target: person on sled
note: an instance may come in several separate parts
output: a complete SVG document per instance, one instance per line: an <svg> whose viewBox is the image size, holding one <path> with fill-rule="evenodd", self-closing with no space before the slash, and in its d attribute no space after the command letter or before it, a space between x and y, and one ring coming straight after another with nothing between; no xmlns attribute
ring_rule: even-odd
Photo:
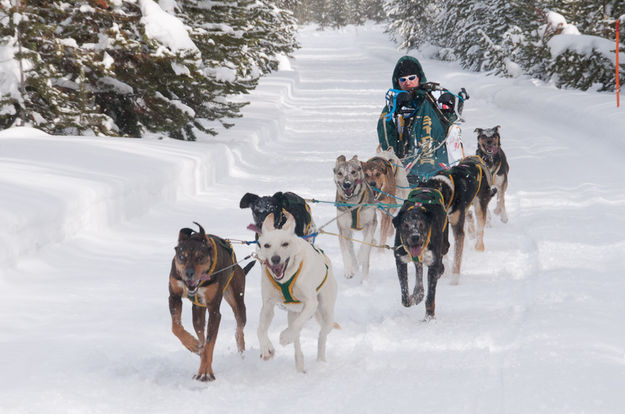
<svg viewBox="0 0 625 414"><path fill-rule="evenodd" d="M464 100L469 98L464 88L456 95L440 87L435 83L428 83L420 63L416 58L409 56L402 56L396 64L392 76L392 87L386 94L387 103L383 109L377 127L379 142L383 150L393 148L396 154L402 161L407 171L409 182L414 185L425 181L437 172L448 167L454 160L463 157L458 127L450 128L460 117ZM453 140L453 148L449 145ZM446 139L450 133L450 139Z"/></svg>

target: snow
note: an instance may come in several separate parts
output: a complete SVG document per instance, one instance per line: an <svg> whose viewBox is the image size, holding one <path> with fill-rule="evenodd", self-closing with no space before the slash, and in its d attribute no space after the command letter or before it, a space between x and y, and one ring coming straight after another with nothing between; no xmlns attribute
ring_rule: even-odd
<svg viewBox="0 0 625 414"><path fill-rule="evenodd" d="M152 0L139 0L143 17L141 21L145 26L146 35L159 41L165 45L174 52L181 50L187 50L198 51L197 47L190 38L184 24L174 16L168 13Z"/></svg>
<svg viewBox="0 0 625 414"><path fill-rule="evenodd" d="M625 262L625 184L617 169L625 156L623 108L616 109L613 94L558 89L525 79L505 79L464 71L456 64L420 58L428 78L456 91L465 86L472 97L465 106L463 130L466 153L475 152L474 128L501 125L503 145L511 166L507 225L494 218L485 235L486 252L476 252L470 239L466 244L460 284L452 287L448 273L438 282L436 320L423 323L424 307L402 308L392 254L374 252L369 283L345 279L337 238L322 234L316 242L331 258L339 286L336 318L341 327L328 336L328 363L315 361L317 326L312 320L301 333L307 374L295 372L292 348L278 345L278 334L286 325L286 314L278 309L269 333L277 351L273 361L260 361L256 333L261 298L258 265L247 275L247 351L243 359L235 352L233 312L223 304L222 320L214 357L215 383L200 383L192 379L200 359L186 350L171 333L167 296L168 273L178 230L197 221L212 233L238 240L250 240L251 211L237 208L241 196L248 191L263 195L290 189L306 198L334 200L332 169L337 155L373 157L377 143L375 128L396 59L401 56L378 25L338 31L303 29L290 69L263 78L234 127L213 138L193 143L173 140L50 136L32 129L17 128L0 132L0 361L0 412L5 413L169 413L173 412L264 413L376 413L389 412L458 413L621 413L625 406L625 311L623 270ZM319 226L336 216L330 204L312 204L312 213ZM253 249L235 243L236 256L243 258ZM184 324L191 330L189 302L184 302Z"/></svg>

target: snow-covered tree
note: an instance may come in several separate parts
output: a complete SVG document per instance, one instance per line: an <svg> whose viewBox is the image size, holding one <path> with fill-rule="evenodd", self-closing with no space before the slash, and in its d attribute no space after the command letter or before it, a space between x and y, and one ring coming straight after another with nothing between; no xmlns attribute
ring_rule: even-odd
<svg viewBox="0 0 625 414"><path fill-rule="evenodd" d="M255 86L259 77L277 67L276 53L288 54L297 46L294 38L295 26L293 16L268 0L214 1L187 0L165 2L171 10L164 11L151 0L86 0L71 2L56 0L23 0L18 10L18 0L0 0L1 37L4 44L23 51L14 56L25 66L22 90L0 98L0 125L6 127L20 119L51 133L86 133L142 136L147 131L163 133L176 138L194 140L198 132L215 133L215 121L229 127L243 104L231 102L227 96L248 91Z"/></svg>

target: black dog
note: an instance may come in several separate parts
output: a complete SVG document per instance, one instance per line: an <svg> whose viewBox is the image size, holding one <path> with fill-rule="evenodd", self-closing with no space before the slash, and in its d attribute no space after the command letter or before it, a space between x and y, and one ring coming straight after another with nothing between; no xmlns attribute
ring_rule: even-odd
<svg viewBox="0 0 625 414"><path fill-rule="evenodd" d="M256 239L262 230L262 224L267 216L272 212L274 215L274 228L282 228L286 220L283 210L287 211L294 217L296 222L295 233L301 237L310 235L316 233L316 227L312 219L310 207L303 198L292 192L277 192L272 196L260 196L250 193L245 194L240 201L240 208L251 208L254 222L247 228L256 232Z"/></svg>
<svg viewBox="0 0 625 414"><path fill-rule="evenodd" d="M497 190L497 205L494 211L495 214L499 215L502 222L506 223L508 220L505 207L505 194L508 184L508 179L509 167L506 156L501 147L501 139L499 131L502 126L498 126L486 129L478 128L474 129L477 134L477 147L476 154L483 159L490 171L493 178L493 184Z"/></svg>
<svg viewBox="0 0 625 414"><path fill-rule="evenodd" d="M465 219L469 216L469 225L473 229L473 220L469 210L471 206L474 206L477 218L477 233L476 250L481 251L485 250L483 238L488 204L497 190L491 187L492 179L484 161L479 156L469 156L461 160L458 164L447 170L438 173L427 181L424 186L439 190L442 194L448 217L454 236L454 258L452 272L454 276L453 284L457 283L462 261L465 235L464 229Z"/></svg>
<svg viewBox="0 0 625 414"><path fill-rule="evenodd" d="M397 215L393 220L393 224L396 229L395 242L395 257L398 277L400 284L402 304L407 307L420 303L424 297L423 274L423 264L428 265L428 289L425 307L427 320L435 317L435 297L438 278L444 273L443 257L449 249L446 208L442 194L437 190L430 188L418 187L412 190ZM410 261L414 263L416 272L416 282L413 293L409 295L407 275L407 265Z"/></svg>

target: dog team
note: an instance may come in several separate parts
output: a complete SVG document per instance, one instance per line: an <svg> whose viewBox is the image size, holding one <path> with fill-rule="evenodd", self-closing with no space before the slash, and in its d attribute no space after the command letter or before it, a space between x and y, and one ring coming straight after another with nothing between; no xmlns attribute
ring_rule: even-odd
<svg viewBox="0 0 625 414"><path fill-rule="evenodd" d="M450 225L454 239L454 248L451 283L458 283L464 246L465 226L476 238L476 251L485 250L483 238L490 199L497 195L497 204L494 212L504 223L508 221L505 205L509 166L501 146L500 126L486 129L477 128L477 155L466 157L450 168L442 170L412 189L404 168L392 149L379 152L364 163L355 156L349 160L343 155L338 157L333 170L336 189L337 224L345 277L350 279L360 270L364 280L369 275L371 247L386 247L386 239L395 233L393 248L403 307L419 304L424 298L423 265L427 266L426 320L435 317L435 295L437 282L444 271L443 259L450 247L448 236ZM291 192L278 192L270 197L246 193L240 201L240 208L251 208L253 223L247 227L256 234L256 258L261 264L261 286L262 302L257 334L262 358L267 361L275 355L275 349L268 335L276 304L286 309L288 324L278 337L281 345L293 344L296 370L304 373L304 359L300 343L300 331L313 315L320 325L318 340L317 359L324 362L326 355L326 339L331 330L339 327L334 318L337 286L330 260L312 241L318 233L309 206L303 198ZM200 367L194 378L200 381L213 381L215 377L212 366L213 353L221 319L220 306L223 297L233 310L236 323L235 336L238 352L246 350L243 329L246 323L246 309L244 299L246 276L254 265L255 260L241 268L229 240L205 232L202 226L195 222L199 230L184 228L180 230L169 277L169 304L173 333L187 349L200 355ZM191 301L194 335L184 328L181 315L183 297ZM410 262L415 265L416 285L410 293L407 266ZM355 232L359 232L361 244L357 255L354 248ZM379 245L375 245L374 236L380 213ZM471 205L476 217L475 227Z"/></svg>

